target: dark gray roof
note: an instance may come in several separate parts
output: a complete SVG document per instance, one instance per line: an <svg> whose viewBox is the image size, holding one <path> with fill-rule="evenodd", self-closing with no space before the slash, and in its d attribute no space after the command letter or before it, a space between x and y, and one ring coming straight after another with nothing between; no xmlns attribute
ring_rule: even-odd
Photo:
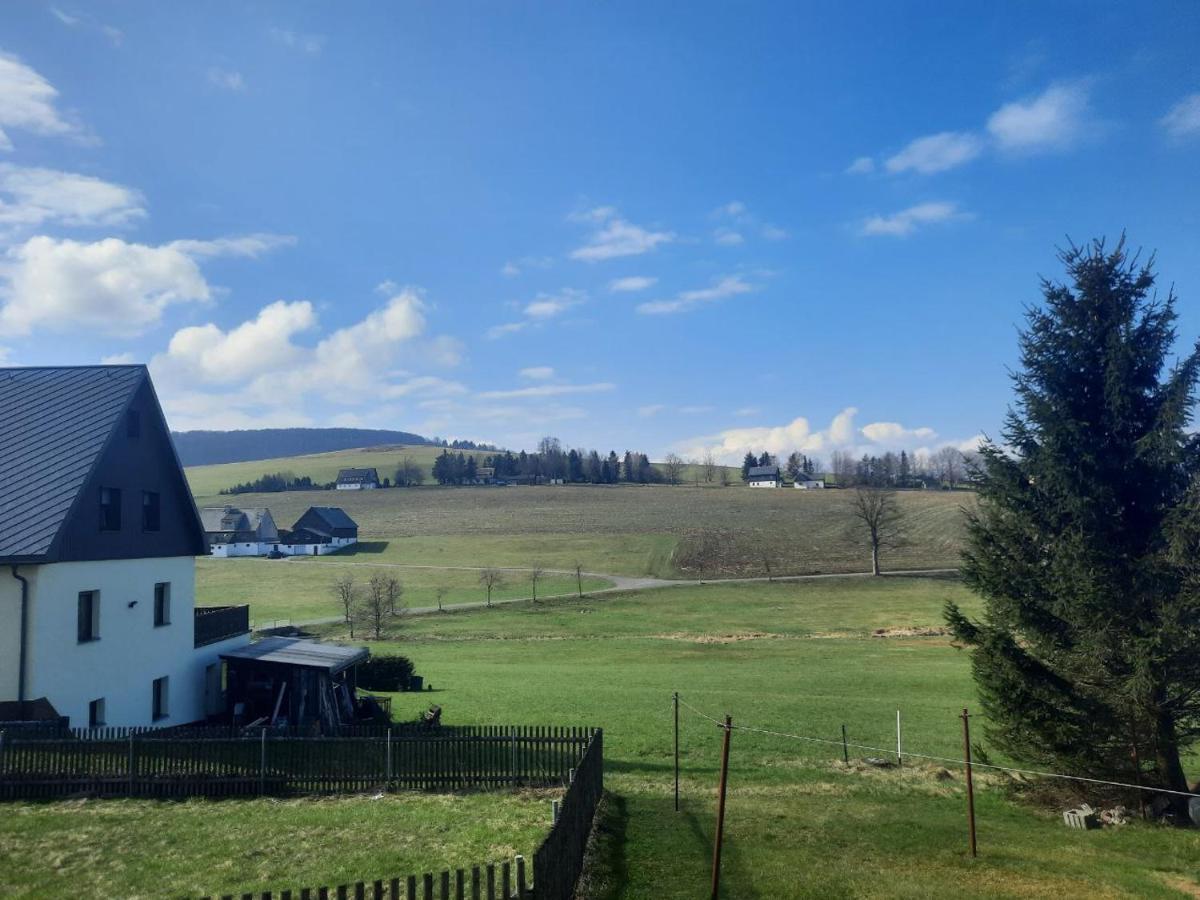
<svg viewBox="0 0 1200 900"><path fill-rule="evenodd" d="M265 638L249 645L221 654L223 659L242 659L275 664L324 669L333 674L369 658L369 652L366 648L342 646L295 638L274 636Z"/></svg>
<svg viewBox="0 0 1200 900"><path fill-rule="evenodd" d="M767 466L755 466L748 469L748 477L779 477L780 470L777 465L771 465Z"/></svg>
<svg viewBox="0 0 1200 900"><path fill-rule="evenodd" d="M376 468L345 468L338 471L337 482L350 481L356 482L366 480L370 480L379 481Z"/></svg>
<svg viewBox="0 0 1200 900"><path fill-rule="evenodd" d="M340 507L319 507L313 506L307 511L319 516L329 528L358 528L357 523Z"/></svg>
<svg viewBox="0 0 1200 900"><path fill-rule="evenodd" d="M32 560L47 556L74 503L139 386L148 375L143 365L0 369L0 561L21 559Z"/></svg>
<svg viewBox="0 0 1200 900"><path fill-rule="evenodd" d="M257 532L264 518L270 515L269 508L243 508L230 506L201 508L199 512L204 531L208 533L237 532Z"/></svg>

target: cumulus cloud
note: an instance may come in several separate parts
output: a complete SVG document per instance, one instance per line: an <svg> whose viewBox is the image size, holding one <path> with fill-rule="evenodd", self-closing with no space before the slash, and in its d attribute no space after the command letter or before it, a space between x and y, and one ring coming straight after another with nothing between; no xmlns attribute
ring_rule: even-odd
<svg viewBox="0 0 1200 900"><path fill-rule="evenodd" d="M146 213L142 196L136 190L93 177L45 168L25 167L0 162L0 228L31 228L50 223L72 226L121 227L143 218Z"/></svg>
<svg viewBox="0 0 1200 900"><path fill-rule="evenodd" d="M101 365L129 365L136 362L136 358L132 352L124 352L101 356Z"/></svg>
<svg viewBox="0 0 1200 900"><path fill-rule="evenodd" d="M649 404L638 407L636 411L638 416L644 418L650 418L655 416L661 412L666 408L663 404Z"/></svg>
<svg viewBox="0 0 1200 900"><path fill-rule="evenodd" d="M683 313L701 306L721 301L730 297L755 291L756 286L745 281L740 275L720 277L710 287L681 292L674 299L645 302L637 306L637 312L646 315L661 315Z"/></svg>
<svg viewBox="0 0 1200 900"><path fill-rule="evenodd" d="M1171 138L1181 139L1200 136L1200 93L1194 93L1175 103L1159 122Z"/></svg>
<svg viewBox="0 0 1200 900"><path fill-rule="evenodd" d="M1076 143L1086 131L1089 96L1087 87L1081 83L1053 85L1039 95L1005 104L990 116L987 122L987 130L1002 151L1029 152L1067 148Z"/></svg>
<svg viewBox="0 0 1200 900"><path fill-rule="evenodd" d="M891 451L927 449L937 443L938 435L933 429L925 427L910 428L894 422L874 422L856 429L857 407L847 407L834 416L825 429L814 429L807 418L798 417L783 425L736 428L682 442L677 448L686 455L699 457L710 451L722 463L736 464L749 452L760 453L765 450L775 455L784 455L794 450L810 454L827 454L839 449L856 455Z"/></svg>
<svg viewBox="0 0 1200 900"><path fill-rule="evenodd" d="M208 70L207 76L209 83L219 88L233 92L243 92L246 88L246 82L241 72L214 67Z"/></svg>
<svg viewBox="0 0 1200 900"><path fill-rule="evenodd" d="M58 331L89 330L120 336L138 335L159 321L165 309L174 304L207 302L213 294L195 258L228 255L255 256L280 243L279 239L256 236L208 241L178 241L158 246L127 242L113 237L89 243L38 235L8 250L0 267L0 325L22 335L40 327Z"/></svg>
<svg viewBox="0 0 1200 900"><path fill-rule="evenodd" d="M292 343L292 336L315 327L317 319L311 303L305 301L293 302L277 301L260 310L256 318L225 332L213 323L180 329L170 340L166 355L168 360L185 368L192 374L210 383L231 383L296 364L303 351Z"/></svg>
<svg viewBox="0 0 1200 900"><path fill-rule="evenodd" d="M13 149L12 141L8 134L8 130L24 130L35 134L56 136L79 134L78 128L66 120L57 108L58 91L42 76L14 55L0 52L0 150Z"/></svg>
<svg viewBox="0 0 1200 900"><path fill-rule="evenodd" d="M220 238L209 240L197 240L191 239L177 240L168 245L191 256L203 257L232 256L236 257L257 258L276 249L294 245L297 240L292 236L267 233L256 233L246 235Z"/></svg>
<svg viewBox="0 0 1200 900"><path fill-rule="evenodd" d="M505 390L496 390L480 392L478 396L483 399L506 399L550 397L577 394L586 394L607 392L615 389L615 384L608 382L599 382L588 384L545 384Z"/></svg>
<svg viewBox="0 0 1200 900"><path fill-rule="evenodd" d="M786 239L788 235L786 230L768 222L764 222L752 212L744 202L735 200L720 206L711 213L711 218L724 223L713 231L713 241L719 245L732 247L741 245L745 242L747 234L755 232L766 240L775 241Z"/></svg>
<svg viewBox="0 0 1200 900"><path fill-rule="evenodd" d="M869 174L875 171L875 163L872 157L868 156L859 156L845 170L846 174Z"/></svg>
<svg viewBox="0 0 1200 900"><path fill-rule="evenodd" d="M532 268L541 269L549 268L553 263L553 259L549 257L526 256L516 260L507 261L501 268L501 274L507 277L515 277L520 275L524 270Z"/></svg>
<svg viewBox="0 0 1200 900"><path fill-rule="evenodd" d="M616 279L609 283L609 290L616 293L625 292L638 292L650 288L659 281L656 277L642 276L629 276Z"/></svg>
<svg viewBox="0 0 1200 900"><path fill-rule="evenodd" d="M589 223L595 226L594 231L585 243L570 253L572 259L588 262L594 262L623 257L641 255L652 251L662 244L670 243L676 239L676 235L668 231L657 231L633 224L622 218L613 207L598 207L587 212L571 216L572 221Z"/></svg>
<svg viewBox="0 0 1200 900"><path fill-rule="evenodd" d="M982 152L984 142L974 134L948 131L919 138L913 141L900 151L886 160L885 166L888 172L895 173L913 171L923 174L930 174L954 168L972 160Z"/></svg>
<svg viewBox="0 0 1200 900"><path fill-rule="evenodd" d="M555 370L549 366L535 366L521 369L518 374L521 378L529 380L547 380L553 378L555 374Z"/></svg>
<svg viewBox="0 0 1200 900"><path fill-rule="evenodd" d="M729 228L719 228L714 231L713 236L714 242L722 246L738 246L744 243L745 239L741 233Z"/></svg>
<svg viewBox="0 0 1200 900"><path fill-rule="evenodd" d="M490 339L498 339L522 331L528 327L541 324L558 316L570 309L585 302L588 294L583 291L565 287L556 293L540 293L531 301L525 304L521 309L524 319L520 321L506 323L490 327L485 335Z"/></svg>
<svg viewBox="0 0 1200 900"><path fill-rule="evenodd" d="M871 236L882 235L904 237L910 235L919 228L927 225L943 223L966 218L966 214L959 211L956 203L940 201L919 204L889 215L876 215L868 218L860 228L860 235Z"/></svg>

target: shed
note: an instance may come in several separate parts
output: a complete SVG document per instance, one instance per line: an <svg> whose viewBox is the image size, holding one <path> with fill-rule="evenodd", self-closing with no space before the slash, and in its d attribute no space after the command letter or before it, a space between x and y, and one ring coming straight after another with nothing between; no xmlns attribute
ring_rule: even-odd
<svg viewBox="0 0 1200 900"><path fill-rule="evenodd" d="M364 708L357 698L354 667L369 659L369 650L289 637L273 636L221 655L227 666L227 696L237 724L293 725L305 731L331 733L340 726L354 724L373 717L374 710Z"/></svg>

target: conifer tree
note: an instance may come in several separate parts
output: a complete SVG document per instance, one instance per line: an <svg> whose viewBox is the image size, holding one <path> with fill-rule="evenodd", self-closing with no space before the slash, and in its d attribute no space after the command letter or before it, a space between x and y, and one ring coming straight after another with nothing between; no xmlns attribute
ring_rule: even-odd
<svg viewBox="0 0 1200 900"><path fill-rule="evenodd" d="M1153 259L1143 266L1126 252L1124 239L1110 252L1101 240L1060 253L1070 283L1043 282L1044 306L1029 309L1019 345L1021 364L1013 379L1016 398L1002 429L1003 443L988 442L982 447L978 511L971 516L963 569L967 585L984 599L984 616L972 621L950 602L946 618L958 640L968 646L992 744L1017 758L1084 775L1187 791L1180 755L1200 734L1200 496L1197 477L1200 441L1188 432L1200 363L1200 346L1172 365L1176 313L1173 293L1160 300L1153 293ZM1185 819L1186 797L1172 800L1178 820Z"/></svg>

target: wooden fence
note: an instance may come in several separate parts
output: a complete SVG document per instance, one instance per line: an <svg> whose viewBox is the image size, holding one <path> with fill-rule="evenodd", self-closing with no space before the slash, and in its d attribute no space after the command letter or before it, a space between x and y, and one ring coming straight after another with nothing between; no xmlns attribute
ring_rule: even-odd
<svg viewBox="0 0 1200 900"><path fill-rule="evenodd" d="M411 789L458 790L467 788L565 785L596 732L586 728L509 726L442 727L431 731L412 726L353 736L303 737L261 729L254 733L232 733L227 729L194 729L163 732L135 729L98 729L47 736L38 733L0 732L0 800L54 798L80 794L143 797L287 795Z"/></svg>
<svg viewBox="0 0 1200 900"><path fill-rule="evenodd" d="M583 868L584 857L597 806L603 793L603 733L597 729L572 775L552 829L533 856L533 876L537 900L571 900Z"/></svg>

